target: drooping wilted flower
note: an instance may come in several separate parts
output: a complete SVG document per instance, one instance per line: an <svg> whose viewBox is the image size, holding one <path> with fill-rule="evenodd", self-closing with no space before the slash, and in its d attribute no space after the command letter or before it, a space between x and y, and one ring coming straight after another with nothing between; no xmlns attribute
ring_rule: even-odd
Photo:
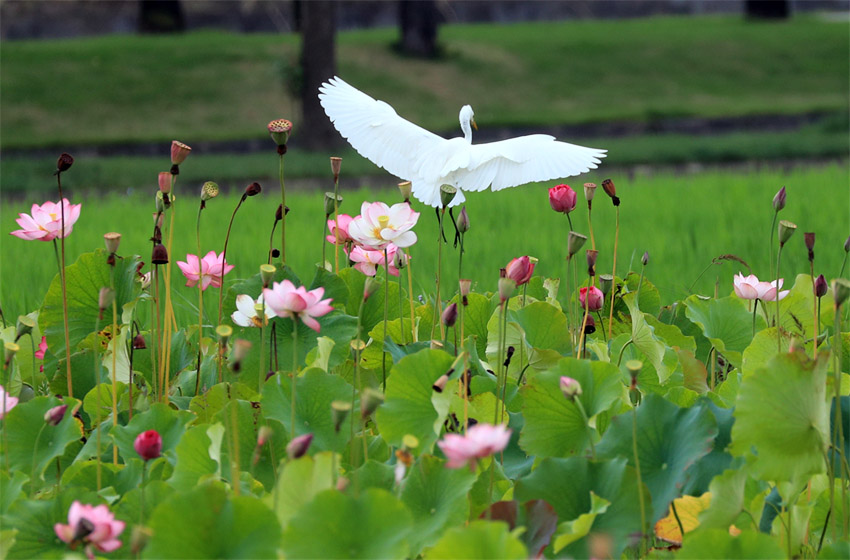
<svg viewBox="0 0 850 560"><path fill-rule="evenodd" d="M31 214L20 213L16 221L22 229L12 231L10 234L25 240L32 240L51 241L57 238L67 237L73 231L73 226L79 218L81 210L81 204L72 205L67 199L63 199L61 203L56 203L49 201L41 205L33 204L31 208ZM62 210L64 206L64 231L62 227Z"/></svg>
<svg viewBox="0 0 850 560"><path fill-rule="evenodd" d="M338 214L336 219L328 219L327 223L330 234L326 236L326 240L331 243L343 245L353 240L352 239L348 230L349 226L353 219L350 215L344 214ZM337 222L340 228L337 231Z"/></svg>

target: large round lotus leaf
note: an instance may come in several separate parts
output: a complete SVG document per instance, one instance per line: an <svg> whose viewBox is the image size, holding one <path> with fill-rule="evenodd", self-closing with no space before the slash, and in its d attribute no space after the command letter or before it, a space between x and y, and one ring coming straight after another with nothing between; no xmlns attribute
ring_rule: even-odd
<svg viewBox="0 0 850 560"><path fill-rule="evenodd" d="M752 466L753 473L766 480L785 481L824 472L824 456L829 440L829 423L825 392L828 355L823 352L816 363L801 353L779 355L743 380L738 395L732 435L731 452L737 455L746 455L754 451L757 457Z"/></svg>
<svg viewBox="0 0 850 560"><path fill-rule="evenodd" d="M186 411L177 411L162 403L155 403L145 413L135 415L128 425L115 427L110 434L118 447L120 456L126 461L140 457L134 448L134 443L139 434L148 430L156 430L162 438L162 454L173 464L175 457L174 450L185 431L187 424L194 419L194 415ZM104 442L108 441L104 437Z"/></svg>
<svg viewBox="0 0 850 560"><path fill-rule="evenodd" d="M671 501L678 496L688 475L688 468L710 451L717 433L717 425L713 414L705 405L696 405L684 410L654 394L647 394L637 409L637 446L642 479L652 495L652 521L656 520L665 515ZM633 414L629 412L612 418L611 424L597 448L598 457L625 457L634 467L633 436Z"/></svg>
<svg viewBox="0 0 850 560"><path fill-rule="evenodd" d="M510 532L507 524L503 522L473 521L468 526L452 528L445 532L437 544L425 552L424 557L428 559L444 559L451 558L457 560L522 560L528 557L525 546Z"/></svg>
<svg viewBox="0 0 850 560"><path fill-rule="evenodd" d="M705 529L686 535L683 546L676 554L676 559L692 560L772 560L785 557L784 551L779 547L778 540L761 533L748 531L733 537L728 530L720 529Z"/></svg>
<svg viewBox="0 0 850 560"><path fill-rule="evenodd" d="M742 354L753 339L753 315L747 306L747 302L735 296L713 299L703 299L693 294L685 300L686 314L691 321L699 326L705 336L724 357L736 367L741 368ZM764 319L757 313L756 322L756 331L765 328Z"/></svg>
<svg viewBox="0 0 850 560"><path fill-rule="evenodd" d="M420 444L416 451L429 452L436 441L448 412L449 392L439 393L433 390L433 383L450 369L454 358L444 351L427 349L404 358L393 366L392 372L387 381L386 400L376 413L376 421L382 437L389 445L398 446L402 445L402 438L409 434L418 437Z"/></svg>
<svg viewBox="0 0 850 560"><path fill-rule="evenodd" d="M528 455L562 457L581 453L589 449L590 438L598 438L596 430L587 426L576 403L563 395L559 385L561 376L567 376L579 381L583 393L578 397L588 418L592 421L595 415L607 409L621 396L625 398L625 391L618 368L611 363L563 358L555 368L532 376L528 384L522 388L524 423L519 444Z"/></svg>
<svg viewBox="0 0 850 560"><path fill-rule="evenodd" d="M267 558L276 559L281 530L275 515L257 498L250 496L229 497L224 487L218 484L207 484L188 492L175 494L156 508L150 517L149 526L153 534L143 552L143 557L152 559L179 558L207 559L234 558Z"/></svg>
<svg viewBox="0 0 850 560"><path fill-rule="evenodd" d="M310 502L301 508L295 516L290 519L289 524L283 535L283 551L287 558L348 559L400 559L408 556L407 538L411 530L411 516L406 507L387 491L375 488L366 489L357 499L332 489L321 492Z"/></svg>
<svg viewBox="0 0 850 560"><path fill-rule="evenodd" d="M114 285L115 291L115 301L120 315L123 305L134 299L140 288L136 278L136 269L139 262L139 256L119 258L113 268L106 263L108 255L105 250L99 249L94 252L82 254L75 263L65 268L69 340L72 354L76 351L77 345L91 333L111 322L111 311L108 319L98 320L100 312L98 303L100 289ZM52 281L44 299L39 315L39 327L46 338L50 352L46 356L45 370L50 371L55 367L56 361L65 359L65 345L62 292L60 279L58 275Z"/></svg>
<svg viewBox="0 0 850 560"><path fill-rule="evenodd" d="M467 495L476 479L475 473L466 468L448 469L442 460L432 456L425 455L414 464L403 483L401 499L413 515L413 529L409 538L411 556L415 557L423 548L436 542L448 527L461 525L467 518L469 511L469 503Z"/></svg>

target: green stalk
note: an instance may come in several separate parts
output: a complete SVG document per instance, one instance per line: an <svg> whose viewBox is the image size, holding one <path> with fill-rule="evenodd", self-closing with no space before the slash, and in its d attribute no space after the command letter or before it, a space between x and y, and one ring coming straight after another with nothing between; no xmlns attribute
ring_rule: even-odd
<svg viewBox="0 0 850 560"><path fill-rule="evenodd" d="M503 365L502 356L504 352L504 340L501 326L503 317L506 315L507 309L507 299L500 305L500 313L498 327L498 337L497 354L496 358L497 362L497 399L500 392L501 394L502 376ZM494 417L493 424L495 425L499 423L499 414L500 406L496 406L494 410Z"/></svg>
<svg viewBox="0 0 850 560"><path fill-rule="evenodd" d="M753 314L752 327L753 337L755 336L756 326L756 317L759 299L756 298L754 301Z"/></svg>
<svg viewBox="0 0 850 560"><path fill-rule="evenodd" d="M385 281L385 294L384 309L383 332L382 355L382 391L386 393L386 352L385 347L387 339L388 311L388 305L389 297L388 293L389 281L389 271L388 252L386 246L383 251L384 255Z"/></svg>
<svg viewBox="0 0 850 560"><path fill-rule="evenodd" d="M593 441L593 432L589 424L589 420L580 398L576 395L573 400L576 404L582 417L587 432L591 450L591 460L596 460L595 451L595 447Z"/></svg>
<svg viewBox="0 0 850 560"><path fill-rule="evenodd" d="M117 326L117 303L115 298L113 298L112 307L112 313L113 317L112 324L112 396L112 412L113 420L112 424L114 433L117 433L118 419L117 376L118 329ZM113 465L118 465L118 447L113 443ZM114 269L111 279L111 286L114 291ZM130 383L132 383L132 370L130 373ZM129 407L132 408L132 400Z"/></svg>
<svg viewBox="0 0 850 560"><path fill-rule="evenodd" d="M776 231L776 224L778 215L778 211L775 211L772 223L770 230L769 253L769 259L770 269L774 268L773 267L772 255L773 253L773 243L774 235Z"/></svg>
<svg viewBox="0 0 850 560"><path fill-rule="evenodd" d="M334 233L335 239L335 247L334 252L335 264L334 271L337 275L339 272L339 243L340 239L339 234L338 210L339 206L339 196L338 192L339 180L339 176L336 174L334 182L334 217L335 229Z"/></svg>
<svg viewBox="0 0 850 560"><path fill-rule="evenodd" d="M295 434L296 410L296 390L298 371L297 337L297 315L292 315L293 327L293 331L292 335L293 343L293 365L292 374L291 397L291 418L290 441L294 440Z"/></svg>
<svg viewBox="0 0 850 560"><path fill-rule="evenodd" d="M502 325L500 337L502 341L502 352L498 358L502 372L501 401L501 406L500 423L505 421L504 420L506 409L506 392L508 372L508 368L505 364L507 351L507 343L506 339L507 335L507 316L510 298L507 298L504 305L504 312L502 316Z"/></svg>
<svg viewBox="0 0 850 560"><path fill-rule="evenodd" d="M100 363L98 356L98 350L100 343L99 337L100 325L100 312L95 323L95 342L93 350L94 356L95 376L96 380L95 387L95 392L97 399L97 411L96 420L97 424L96 445L96 452L97 456L96 471L97 488L98 492L101 490L102 479L101 462L101 433L102 429L101 422L101 395L99 389L101 380Z"/></svg>
<svg viewBox="0 0 850 560"><path fill-rule="evenodd" d="M199 315L198 332L198 343L197 366L195 395L199 395L201 375L203 319L203 287L202 258L200 236L200 224L201 214L204 207L203 199L200 204L196 224L197 255L198 263L198 286L199 302L198 311Z"/></svg>
<svg viewBox="0 0 850 560"><path fill-rule="evenodd" d="M844 441L842 408L840 390L841 364L841 305L835 305L835 311L834 340L833 344L834 368L834 396L835 404L833 458L832 463L835 464L835 455L839 456L839 470L843 473L843 466L846 459L844 455ZM842 493L842 514L844 539L848 537L847 484L842 483L841 487ZM834 485L835 470L833 465L831 470L833 479L830 481L831 489ZM833 506L833 497L831 496L830 510Z"/></svg>
<svg viewBox="0 0 850 560"><path fill-rule="evenodd" d="M430 337L433 341L436 326L439 322L440 326L440 339L445 339L444 327L440 319L442 311L441 288L442 254L443 239L442 241L443 223L445 209L438 213L438 258L436 284L436 295Z"/></svg>
<svg viewBox="0 0 850 560"><path fill-rule="evenodd" d="M281 250L281 261L284 267L286 263L285 244L286 220L286 200L284 178L284 160L283 153L279 153L279 179L281 190L282 202L281 215L282 213L281 224L281 239L282 243Z"/></svg>
<svg viewBox="0 0 850 560"><path fill-rule="evenodd" d="M776 271L776 290L775 294L776 308L776 316L775 321L777 329L777 349L778 353L781 353L781 330L780 319L779 276L781 255L784 244L781 243L778 251Z"/></svg>
<svg viewBox="0 0 850 560"><path fill-rule="evenodd" d="M611 333L613 325L613 319L614 299L616 291L613 284L616 282L616 271L617 257L619 233L619 204L616 205L615 237L612 270L612 291L611 306L609 312L608 332Z"/></svg>
<svg viewBox="0 0 850 560"><path fill-rule="evenodd" d="M60 242L61 248L60 277L62 295L63 311L63 321L65 341L66 365L66 369L68 396L73 398L73 392L72 373L70 360L71 354L68 316L65 265L65 232L64 199L62 191L61 178L61 172L57 172L57 181L60 200L61 230Z"/></svg>
<svg viewBox="0 0 850 560"><path fill-rule="evenodd" d="M403 301L401 271L400 269L397 281L398 286L399 312L401 335L401 341L402 345L406 345L406 340L404 324L404 312Z"/></svg>
<svg viewBox="0 0 850 560"><path fill-rule="evenodd" d="M646 528L646 515L643 491L642 479L637 442L637 425L636 410L637 406L633 406L633 423L632 429L633 441L633 452L637 477L640 510L641 516L641 542L640 546L641 556L643 556L643 551L645 542Z"/></svg>
<svg viewBox="0 0 850 560"><path fill-rule="evenodd" d="M259 372L258 377L258 392L262 393L263 386L265 381L265 373L264 369L265 363L265 343L266 325L267 323L265 313L265 305L263 300L261 315L260 316L260 326L261 334L259 367L258 368Z"/></svg>
<svg viewBox="0 0 850 560"><path fill-rule="evenodd" d="M38 446L41 436L43 432L47 425L47 422L43 422L41 427L39 431L35 440L35 444L33 450L33 454L31 471L30 484L30 498L34 500L35 494L35 490L36 478L35 474L37 461L36 461ZM4 408L5 406L5 398L4 400Z"/></svg>

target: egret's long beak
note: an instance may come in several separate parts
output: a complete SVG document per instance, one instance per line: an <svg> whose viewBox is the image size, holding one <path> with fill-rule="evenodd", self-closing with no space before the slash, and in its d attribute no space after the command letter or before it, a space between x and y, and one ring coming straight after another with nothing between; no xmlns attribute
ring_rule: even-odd
<svg viewBox="0 0 850 560"><path fill-rule="evenodd" d="M471 120L471 124L473 128L477 131L478 129L477 125L473 117Z"/></svg>

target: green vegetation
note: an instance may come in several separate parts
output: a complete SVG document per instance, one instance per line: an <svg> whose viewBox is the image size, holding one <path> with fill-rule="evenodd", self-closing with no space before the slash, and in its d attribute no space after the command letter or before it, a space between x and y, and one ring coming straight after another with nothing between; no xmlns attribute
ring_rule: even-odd
<svg viewBox="0 0 850 560"><path fill-rule="evenodd" d="M805 16L781 23L751 23L738 18L704 17L494 25L448 25L440 29L446 57L436 62L400 58L390 47L397 30L387 29L339 33L339 74L358 87L392 104L402 115L431 129L455 131L457 110L464 102L473 104L479 124L486 127L594 122L616 119L651 121L663 117L846 112L848 93L847 51L850 44L845 24ZM255 138L264 134L264 125L274 117L293 117L297 129L310 124L299 122L297 103L284 84L295 75L297 36L290 34L235 34L209 31L173 36L120 35L66 40L4 42L2 72L2 148L130 141L166 141L176 137L187 141Z"/></svg>
<svg viewBox="0 0 850 560"><path fill-rule="evenodd" d="M799 230L782 255L782 274L791 284L795 275L808 271L802 231L816 231L816 272L835 277L845 253L841 247L848 234L846 164L798 169L787 173L763 168L743 172L709 171L698 175L638 174L633 177L612 175L622 202L618 274L639 269L642 252L649 251L651 276L666 304L686 295L697 274L717 256L731 253L743 259L762 277L772 277L768 264L767 240L773 215L771 199L780 186L787 186L789 204L780 217L796 222ZM476 273L478 291L495 290L499 270L513 257L530 254L540 259L535 273L546 277L563 276L567 220L550 210L544 185L539 184L493 193L471 193L467 207L472 225L467 238L464 268ZM111 230L123 233L121 255L138 254L149 263L152 197L136 194L129 196L109 195L71 200L83 203L82 214L66 244L69 265L80 254L102 246L102 234ZM0 301L7 319L37 308L57 268L51 244L6 237L1 242ZM277 185L271 182L260 196L248 199L236 217L227 260L236 266L234 277L248 277L265 259L273 217L280 200ZM289 192L286 200L292 209L288 222L288 261L305 283L311 280L315 264L321 260L322 197L317 193ZM436 261L436 222L432 209L416 208L424 212L416 229L420 241L412 248L417 293L431 292ZM186 253L195 253L195 222L198 201L194 187L178 181L174 260L185 260ZM222 249L226 224L237 200L232 194L209 201L202 219L203 252ZM594 206L593 220L597 245L601 249L598 264L600 273L610 270L614 215L612 206L600 188ZM721 295L731 291L733 273L746 270L735 262L712 267L694 287L694 292L713 293L716 280ZM344 192L343 212L357 215L362 200L398 201L398 191L388 188ZM28 212L31 202L44 202L42 192L23 201L3 204L0 217L6 231L16 228L13 220L17 212ZM180 288L176 290L177 301L188 321L195 314L196 290ZM575 230L587 233L586 212L582 194L572 218ZM451 285L455 282L457 252L449 249L443 267ZM585 181L601 182L605 175L589 174L572 183L578 192ZM70 180L83 166L77 163L65 176ZM211 294L207 310L217 304L217 294ZM184 165L187 174L197 160L190 159ZM49 172L44 173L44 182L50 182Z"/></svg>

